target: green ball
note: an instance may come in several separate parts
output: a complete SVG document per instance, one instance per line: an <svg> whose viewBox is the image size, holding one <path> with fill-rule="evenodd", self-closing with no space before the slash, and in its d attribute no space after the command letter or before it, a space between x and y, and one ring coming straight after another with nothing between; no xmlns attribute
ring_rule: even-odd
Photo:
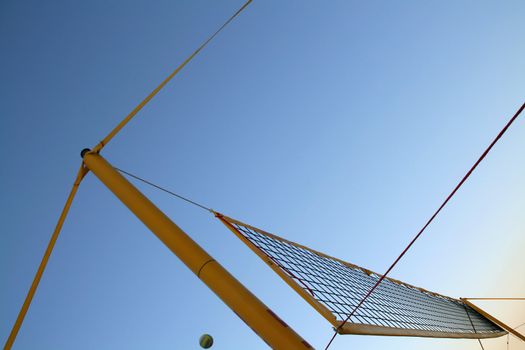
<svg viewBox="0 0 525 350"><path fill-rule="evenodd" d="M199 342L200 346L205 349L212 347L213 343L213 339L211 335L207 334L204 334L200 337Z"/></svg>

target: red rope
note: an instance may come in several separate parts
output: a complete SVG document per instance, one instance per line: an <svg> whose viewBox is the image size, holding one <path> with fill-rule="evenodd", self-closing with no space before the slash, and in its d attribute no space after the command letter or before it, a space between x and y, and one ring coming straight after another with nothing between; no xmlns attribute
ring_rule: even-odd
<svg viewBox="0 0 525 350"><path fill-rule="evenodd" d="M517 118L525 107L525 102L509 121L479 158L462 179L441 205L426 223L414 238L389 268L379 279L376 283L340 325L336 328L332 337L325 348L327 350L330 346L337 335L339 330L362 305L379 285L406 253L444 207L455 194L493 147Z"/></svg>

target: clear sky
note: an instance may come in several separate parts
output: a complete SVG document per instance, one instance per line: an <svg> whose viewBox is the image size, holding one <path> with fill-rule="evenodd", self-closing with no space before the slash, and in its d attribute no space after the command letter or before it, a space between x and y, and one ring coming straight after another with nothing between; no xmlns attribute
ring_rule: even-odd
<svg viewBox="0 0 525 350"><path fill-rule="evenodd" d="M110 162L243 221L340 258L380 272L390 264L525 99L525 3L521 1L256 1L171 82L102 153ZM4 343L27 291L79 166L81 148L94 146L103 136L215 29L242 4L238 1L6 1L0 3L0 343ZM265 344L217 298L90 174L83 182L14 349L197 349L198 336L206 332L215 336L215 349L266 349ZM392 274L395 278L454 297L525 296L525 120L522 115ZM212 216L140 184L141 189L198 242L314 346L321 349L332 335L332 327ZM476 341L339 336L331 349L479 349ZM525 322L525 303L485 305L513 326ZM505 349L505 338L486 342L486 349ZM525 349L512 338L512 350Z"/></svg>

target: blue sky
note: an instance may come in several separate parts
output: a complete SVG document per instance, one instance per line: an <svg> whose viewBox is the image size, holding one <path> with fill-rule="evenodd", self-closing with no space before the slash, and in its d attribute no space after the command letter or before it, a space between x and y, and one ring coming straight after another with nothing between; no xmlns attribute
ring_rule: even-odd
<svg viewBox="0 0 525 350"><path fill-rule="evenodd" d="M236 218L340 258L382 272L391 263L524 100L525 4L521 1L362 2L352 1L312 2L256 1L168 85L104 151L104 156L115 165L188 196ZM0 2L0 191L0 286L0 342L5 340L32 279L78 168L80 149L94 145L197 46L243 3L236 1L195 1ZM19 349L197 349L198 336L206 332L215 336L215 349L265 349L265 345L91 175L84 180L14 348ZM519 119L391 275L397 279L451 296L524 296L525 196L525 121ZM332 328L212 216L161 193L139 186L155 203L316 348L326 345ZM475 341L339 336L332 349L479 349ZM485 305L513 325L525 322L525 304ZM487 342L487 349L504 349L505 338ZM512 349L525 349L514 340Z"/></svg>

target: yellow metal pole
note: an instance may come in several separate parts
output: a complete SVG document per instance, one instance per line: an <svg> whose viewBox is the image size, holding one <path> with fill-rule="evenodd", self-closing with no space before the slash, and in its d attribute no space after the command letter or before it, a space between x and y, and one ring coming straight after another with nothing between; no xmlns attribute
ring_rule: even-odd
<svg viewBox="0 0 525 350"><path fill-rule="evenodd" d="M85 166L90 170L176 255L213 291L257 334L272 348L288 350L297 349L312 349L311 346L217 262L173 222L147 198L110 165L102 156L97 153L86 150L82 152Z"/></svg>
<svg viewBox="0 0 525 350"><path fill-rule="evenodd" d="M491 321L507 331L523 341L525 341L525 336L506 324L496 318L464 298L460 298L465 304L473 309Z"/></svg>

